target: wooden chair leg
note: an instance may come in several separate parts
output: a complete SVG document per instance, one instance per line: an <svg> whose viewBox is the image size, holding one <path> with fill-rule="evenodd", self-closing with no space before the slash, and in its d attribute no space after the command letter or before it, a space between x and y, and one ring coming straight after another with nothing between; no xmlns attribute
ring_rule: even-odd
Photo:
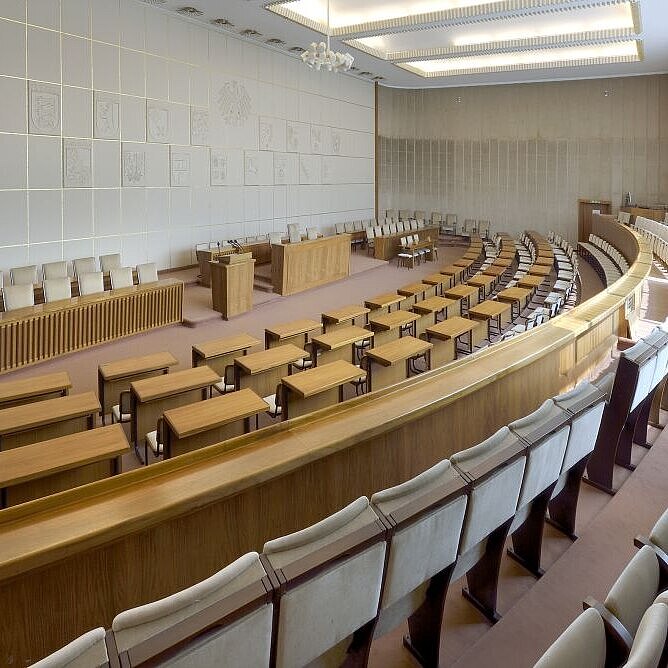
<svg viewBox="0 0 668 668"><path fill-rule="evenodd" d="M367 666L374 632L377 621L377 616L354 633L351 643L347 651L346 656L342 664L342 668L363 668Z"/></svg>
<svg viewBox="0 0 668 668"><path fill-rule="evenodd" d="M568 471L565 485L563 489L549 502L548 507L549 516L546 521L574 541L578 538L575 533L576 515L582 477L590 455L587 455Z"/></svg>
<svg viewBox="0 0 668 668"><path fill-rule="evenodd" d="M622 428L621 419L615 413L614 408L607 406L604 411L595 446L587 465L585 482L613 496L617 491L613 488L613 481L614 467L619 437Z"/></svg>
<svg viewBox="0 0 668 668"><path fill-rule="evenodd" d="M633 438L633 442L647 449L651 448L652 444L647 441L647 430L649 422L650 414L656 393L660 386L659 386L650 392L639 408L639 413L637 417Z"/></svg>

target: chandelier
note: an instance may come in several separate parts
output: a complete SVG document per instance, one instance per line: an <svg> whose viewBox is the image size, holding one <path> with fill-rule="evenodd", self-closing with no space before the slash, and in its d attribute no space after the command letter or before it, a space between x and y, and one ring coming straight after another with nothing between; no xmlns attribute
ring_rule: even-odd
<svg viewBox="0 0 668 668"><path fill-rule="evenodd" d="M355 59L351 54L332 51L330 47L330 5L329 0L327 0L327 27L326 42L311 43L308 49L301 54L301 60L312 69L319 71L323 68L329 71L340 72L349 71Z"/></svg>

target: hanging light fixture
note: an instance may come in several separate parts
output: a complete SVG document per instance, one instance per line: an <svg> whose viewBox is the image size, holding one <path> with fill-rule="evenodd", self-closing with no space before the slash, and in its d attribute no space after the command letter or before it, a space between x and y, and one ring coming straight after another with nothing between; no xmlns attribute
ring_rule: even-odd
<svg viewBox="0 0 668 668"><path fill-rule="evenodd" d="M330 47L330 2L327 0L327 25L326 42L311 43L308 49L301 54L301 60L311 68L319 71L323 68L329 71L340 72L349 71L354 61L354 57L349 53L333 52Z"/></svg>

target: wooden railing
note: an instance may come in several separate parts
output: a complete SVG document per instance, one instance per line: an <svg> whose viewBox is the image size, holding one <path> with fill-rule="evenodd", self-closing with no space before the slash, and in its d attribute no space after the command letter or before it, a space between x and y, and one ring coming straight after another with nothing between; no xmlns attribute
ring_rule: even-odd
<svg viewBox="0 0 668 668"><path fill-rule="evenodd" d="M116 612L163 597L206 577L248 550L260 550L265 541L312 524L358 497L402 482L455 452L483 440L501 426L534 410L543 400L565 390L587 375L608 355L617 334L625 330L626 307L638 308L642 283L651 268L645 242L630 229L621 227L615 233L634 251L630 271L615 284L578 307L533 330L444 367L359 398L139 470L0 512L0 604L7 613L0 628L0 663L24 664L29 659L37 659L94 626L109 626Z"/></svg>

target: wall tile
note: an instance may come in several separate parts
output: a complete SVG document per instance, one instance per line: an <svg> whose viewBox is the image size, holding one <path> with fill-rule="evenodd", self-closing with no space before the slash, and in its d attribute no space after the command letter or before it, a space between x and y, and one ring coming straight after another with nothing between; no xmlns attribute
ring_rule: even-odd
<svg viewBox="0 0 668 668"><path fill-rule="evenodd" d="M92 16L91 14L91 21L92 39L111 44L119 44L120 22L120 9L119 0L104 0L102 3L97 0L91 3Z"/></svg>
<svg viewBox="0 0 668 668"><path fill-rule="evenodd" d="M63 35L62 40L62 50L63 68L62 75L64 84L78 86L87 88L91 88L91 43L89 40L69 35Z"/></svg>
<svg viewBox="0 0 668 668"><path fill-rule="evenodd" d="M62 237L62 190L31 190L29 194L29 235L31 244L50 241L60 241Z"/></svg>
<svg viewBox="0 0 668 668"><path fill-rule="evenodd" d="M91 12L90 5L90 0L61 0L61 19L63 32L84 37L90 37L90 16Z"/></svg>
<svg viewBox="0 0 668 668"><path fill-rule="evenodd" d="M108 44L93 42L92 48L93 70L93 87L97 90L112 92L119 92L119 48Z"/></svg>
<svg viewBox="0 0 668 668"><path fill-rule="evenodd" d="M27 7L27 17L28 23L34 25L59 31L61 18L60 0L29 0Z"/></svg>
<svg viewBox="0 0 668 668"><path fill-rule="evenodd" d="M0 77L0 98L4 102L0 107L0 128L2 131L15 133L26 133L26 128L27 112L26 81L22 79L17 79L6 77Z"/></svg>
<svg viewBox="0 0 668 668"><path fill-rule="evenodd" d="M85 138L92 137L92 122L93 100L92 91L80 88L74 88L63 86L62 90L63 124L63 136L70 137L80 137Z"/></svg>
<svg viewBox="0 0 668 668"><path fill-rule="evenodd" d="M28 155L29 173L28 184L30 188L62 188L62 143L59 137L28 136Z"/></svg>
<svg viewBox="0 0 668 668"><path fill-rule="evenodd" d="M120 196L120 189L98 189L93 191L93 212L94 232L96 236L119 235L121 230L120 217L121 213Z"/></svg>
<svg viewBox="0 0 668 668"><path fill-rule="evenodd" d="M121 168L120 164L121 147L120 142L116 141L95 140L93 143L93 183L95 187L110 188L116 188L120 187L121 181Z"/></svg>
<svg viewBox="0 0 668 668"><path fill-rule="evenodd" d="M26 26L15 22L0 20L0 74L19 77L26 77Z"/></svg>
<svg viewBox="0 0 668 668"><path fill-rule="evenodd" d="M3 245L24 244L28 242L27 191L23 190L4 191L0 189L0 209L4 223L2 227L2 241Z"/></svg>
<svg viewBox="0 0 668 668"><path fill-rule="evenodd" d="M145 142L146 138L146 102L144 98L125 96L121 96L121 138L125 141Z"/></svg>
<svg viewBox="0 0 668 668"><path fill-rule="evenodd" d="M144 50L146 38L146 29L144 8L133 0L121 0L120 16L121 28L120 42L123 47L139 50Z"/></svg>
<svg viewBox="0 0 668 668"><path fill-rule="evenodd" d="M58 33L44 29L28 26L27 31L27 77L36 80L57 83L61 82L61 71L60 38ZM21 54L15 54L20 58Z"/></svg>
<svg viewBox="0 0 668 668"><path fill-rule="evenodd" d="M0 188L26 188L27 184L27 137L24 135L6 135L0 134L0 154L3 158L0 162Z"/></svg>
<svg viewBox="0 0 668 668"><path fill-rule="evenodd" d="M25 22L26 18L26 0L4 0L0 5L0 17L17 21L21 21Z"/></svg>
<svg viewBox="0 0 668 668"><path fill-rule="evenodd" d="M162 58L149 55L146 55L146 94L148 98L154 98L163 100L167 100L169 96L169 74L168 61Z"/></svg>
<svg viewBox="0 0 668 668"><path fill-rule="evenodd" d="M90 189L67 189L63 191L63 239L75 239L79 238L92 237L94 233L93 218L93 191Z"/></svg>
<svg viewBox="0 0 668 668"><path fill-rule="evenodd" d="M146 87L145 83L146 77L145 59L144 54L122 48L121 53L121 92L127 94L145 97L146 91Z"/></svg>

